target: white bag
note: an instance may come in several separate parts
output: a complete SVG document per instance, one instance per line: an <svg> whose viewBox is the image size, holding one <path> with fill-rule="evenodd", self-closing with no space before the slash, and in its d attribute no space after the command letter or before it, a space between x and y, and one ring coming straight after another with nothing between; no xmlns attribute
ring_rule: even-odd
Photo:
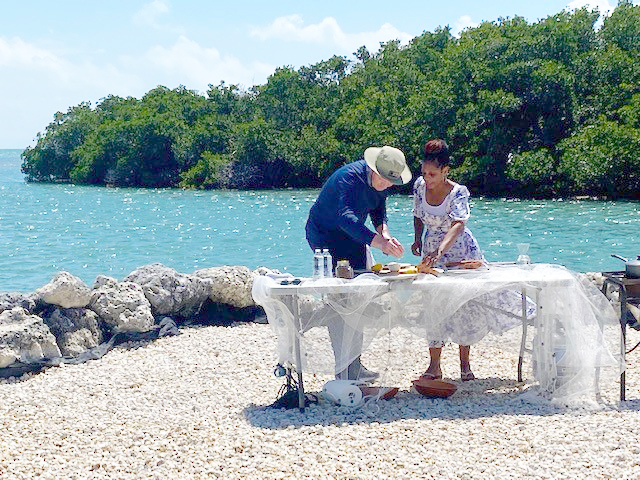
<svg viewBox="0 0 640 480"><path fill-rule="evenodd" d="M360 406L363 401L363 394L359 386L361 382L350 380L331 380L324 385L322 392L324 397L339 406L346 406L355 407Z"/></svg>

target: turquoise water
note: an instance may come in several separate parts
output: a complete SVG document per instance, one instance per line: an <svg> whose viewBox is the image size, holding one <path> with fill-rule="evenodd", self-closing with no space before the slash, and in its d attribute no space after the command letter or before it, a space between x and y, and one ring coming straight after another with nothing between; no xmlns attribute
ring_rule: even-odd
<svg viewBox="0 0 640 480"><path fill-rule="evenodd" d="M266 266L299 275L310 275L311 255L304 237L304 226L308 210L318 194L317 190L244 191L215 191L199 192L163 189L147 190L58 185L26 184L20 171L20 150L0 150L0 292L30 292L45 284L61 269L81 277L89 286L101 274L121 279L139 266L158 262L184 273L207 267L225 265ZM566 201L514 201L475 198L472 204L472 218L468 224L490 261L512 261L518 256L516 243L527 242L531 245L529 253L534 262L560 263L576 271L622 270L623 262L609 257L613 252L629 258L640 254L640 202ZM411 197L395 195L388 199L389 227L408 251L413 240ZM401 261L415 263L416 259L409 252ZM378 261L386 261L380 252L374 252Z"/></svg>

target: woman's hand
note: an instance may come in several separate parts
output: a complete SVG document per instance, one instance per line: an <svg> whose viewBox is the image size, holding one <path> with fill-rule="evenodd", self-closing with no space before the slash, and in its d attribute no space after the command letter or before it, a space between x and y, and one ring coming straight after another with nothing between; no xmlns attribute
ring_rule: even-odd
<svg viewBox="0 0 640 480"><path fill-rule="evenodd" d="M440 259L442 255L437 251L433 252L431 252L425 255L422 260L421 264L431 267L436 264L439 259Z"/></svg>
<svg viewBox="0 0 640 480"><path fill-rule="evenodd" d="M420 256L421 254L422 246L422 242L419 240L417 240L412 244L411 249L412 253L416 256Z"/></svg>

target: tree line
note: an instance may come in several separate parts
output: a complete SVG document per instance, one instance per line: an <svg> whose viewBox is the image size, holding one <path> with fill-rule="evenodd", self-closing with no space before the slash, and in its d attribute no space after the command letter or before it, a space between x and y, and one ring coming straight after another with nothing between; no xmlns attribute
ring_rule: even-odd
<svg viewBox="0 0 640 480"><path fill-rule="evenodd" d="M94 107L84 102L63 113L58 112L34 146L22 152L22 172L32 181L122 186L249 189L318 187L337 167L360 158L367 146L393 145L403 150L415 175L418 171L422 145L430 138L446 138L452 150L452 178L468 186L473 193L489 196L548 197L583 195L640 200L640 7L622 0L598 30L594 29L599 13L585 9L560 13L530 24L523 17L503 18L465 30L456 39L447 26L421 34L404 47L397 41L384 42L375 54L361 46L352 62L339 55L310 66L277 68L266 83L243 91L237 85L211 85L204 96L183 86L172 90L159 85L139 99L107 96Z"/></svg>

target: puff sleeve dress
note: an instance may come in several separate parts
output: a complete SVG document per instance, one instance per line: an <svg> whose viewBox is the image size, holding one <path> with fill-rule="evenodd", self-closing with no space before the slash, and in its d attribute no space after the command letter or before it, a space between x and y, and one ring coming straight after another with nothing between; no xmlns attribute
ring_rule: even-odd
<svg viewBox="0 0 640 480"><path fill-rule="evenodd" d="M454 314L445 319L433 318L421 323L427 327L425 333L431 347L442 347L448 341L463 345L469 345L479 341L489 332L498 334L522 324L520 318L522 303L521 293L513 290L503 290L485 294L459 306ZM465 222L470 218L469 190L464 186L457 183L441 204L436 206L429 205L426 200L426 188L423 178L419 177L414 184L414 216L419 218L424 224L422 243L422 253L431 252L436 250L455 221ZM447 263L468 260L486 261L477 241L467 226L457 238L453 245L439 260L435 267L445 267ZM527 298L527 316L532 319L535 314L535 304Z"/></svg>
<svg viewBox="0 0 640 480"><path fill-rule="evenodd" d="M440 205L432 206L426 202L426 187L423 177L418 177L414 184L414 216L420 219L424 225L422 244L422 254L436 250L455 221L466 223L470 216L469 199L470 194L465 186L456 183L452 190ZM479 260L486 262L477 241L465 224L465 229L452 246L439 260L435 267L443 267L450 262L457 262L465 260Z"/></svg>

